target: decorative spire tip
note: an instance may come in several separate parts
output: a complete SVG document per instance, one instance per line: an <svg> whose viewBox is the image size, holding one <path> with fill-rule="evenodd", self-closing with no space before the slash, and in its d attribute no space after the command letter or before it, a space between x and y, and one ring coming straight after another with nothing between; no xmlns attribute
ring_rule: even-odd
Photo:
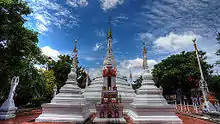
<svg viewBox="0 0 220 124"><path fill-rule="evenodd" d="M112 38L112 34L111 25L112 20L110 16L109 18L109 25L108 38Z"/></svg>

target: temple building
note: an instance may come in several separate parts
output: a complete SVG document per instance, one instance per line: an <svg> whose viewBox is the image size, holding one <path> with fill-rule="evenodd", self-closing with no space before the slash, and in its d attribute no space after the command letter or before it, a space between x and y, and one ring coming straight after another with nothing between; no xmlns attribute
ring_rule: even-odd
<svg viewBox="0 0 220 124"><path fill-rule="evenodd" d="M130 70L130 82L117 70L112 47L112 38L113 40L111 25L109 25L108 35L107 40L108 40L106 57L105 57L102 68L96 75L89 86L87 84L84 92L78 87L76 78L77 58L77 49L75 44L73 52L73 56L72 67L65 85L60 89L60 93L56 94L54 98L51 101L51 103L47 103L42 105L42 114L35 120L38 122L67 122L84 123L91 115L95 115L93 122L96 123L126 123L123 115L128 115L134 123L171 123L180 124L183 122L175 115L175 108L173 105L169 105L165 99L162 95L162 89L156 87L151 74L148 68L147 61L147 51L145 45L143 41L143 67L142 78L143 76L142 86L138 90L136 94L131 85L132 81L132 75Z"/></svg>

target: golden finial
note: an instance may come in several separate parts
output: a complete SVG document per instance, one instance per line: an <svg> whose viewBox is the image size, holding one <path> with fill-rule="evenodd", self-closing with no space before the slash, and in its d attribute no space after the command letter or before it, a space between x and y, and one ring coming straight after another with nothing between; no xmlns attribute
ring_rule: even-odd
<svg viewBox="0 0 220 124"><path fill-rule="evenodd" d="M112 34L111 25L111 20L112 22L111 17L109 17L109 27L108 34L108 38L112 38Z"/></svg>

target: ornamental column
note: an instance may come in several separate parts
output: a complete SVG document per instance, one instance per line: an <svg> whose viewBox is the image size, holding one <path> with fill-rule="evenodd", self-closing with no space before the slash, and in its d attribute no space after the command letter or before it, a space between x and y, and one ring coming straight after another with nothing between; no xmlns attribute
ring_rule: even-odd
<svg viewBox="0 0 220 124"><path fill-rule="evenodd" d="M199 87L202 91L203 97L204 98L203 109L207 109L208 112L213 111L217 111L213 108L214 106L209 102L208 97L209 91L208 89L207 82L205 81L201 65L199 57L198 52L197 46L195 41L197 40L195 39L192 40L193 42L196 54L197 59L200 72L201 79L200 79L199 83Z"/></svg>

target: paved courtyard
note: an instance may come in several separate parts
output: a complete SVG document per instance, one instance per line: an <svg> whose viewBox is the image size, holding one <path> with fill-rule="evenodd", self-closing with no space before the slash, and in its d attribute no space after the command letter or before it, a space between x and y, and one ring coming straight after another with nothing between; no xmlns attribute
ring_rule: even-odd
<svg viewBox="0 0 220 124"><path fill-rule="evenodd" d="M75 124L73 123L44 123L46 122L42 123L42 122L40 123L34 122L34 119L38 117L41 113L41 110L33 110L29 112L22 112L24 113L17 114L17 117L13 119L5 120L0 120L0 124ZM183 124L213 124L215 123L211 122L201 119L195 118L188 116L180 114L177 114L183 122ZM131 121L130 122L128 118L125 119L128 121L128 124L132 124Z"/></svg>

